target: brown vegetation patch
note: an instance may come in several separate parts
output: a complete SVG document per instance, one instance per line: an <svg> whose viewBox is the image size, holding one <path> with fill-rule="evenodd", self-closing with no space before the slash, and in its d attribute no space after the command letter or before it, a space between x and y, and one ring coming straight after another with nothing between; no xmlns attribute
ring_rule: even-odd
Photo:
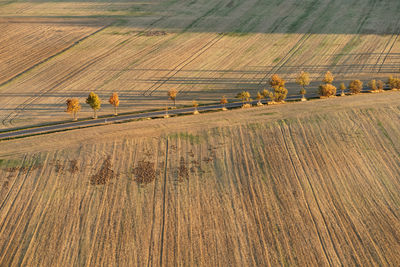
<svg viewBox="0 0 400 267"><path fill-rule="evenodd" d="M96 174L91 177L90 182L93 185L103 185L110 181L111 179L115 177L115 174L113 170L112 169L111 158L109 155L104 161L100 169Z"/></svg>
<svg viewBox="0 0 400 267"><path fill-rule="evenodd" d="M211 157L204 157L203 160L204 162L209 163L213 161L213 158Z"/></svg>
<svg viewBox="0 0 400 267"><path fill-rule="evenodd" d="M180 160L180 165L178 171L178 175L179 181L183 181L185 179L187 180L189 177L189 171L186 165L186 163L184 157L181 157Z"/></svg>
<svg viewBox="0 0 400 267"><path fill-rule="evenodd" d="M154 167L154 163L146 160L142 160L140 161L139 161L136 167L132 171L135 177L135 181L139 184L148 184L154 181L157 173Z"/></svg>
<svg viewBox="0 0 400 267"><path fill-rule="evenodd" d="M77 159L76 161L75 159L70 161L69 172L73 174L79 171Z"/></svg>

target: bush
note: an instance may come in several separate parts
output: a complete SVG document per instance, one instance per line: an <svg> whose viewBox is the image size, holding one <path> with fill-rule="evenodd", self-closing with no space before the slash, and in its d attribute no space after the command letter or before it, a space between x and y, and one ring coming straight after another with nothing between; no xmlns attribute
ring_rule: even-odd
<svg viewBox="0 0 400 267"><path fill-rule="evenodd" d="M319 87L319 92L320 96L331 97L336 95L336 87L331 84L327 83L325 84L321 84Z"/></svg>
<svg viewBox="0 0 400 267"><path fill-rule="evenodd" d="M379 91L383 91L384 87L384 82L381 80L379 80L375 83L377 84L377 88Z"/></svg>
<svg viewBox="0 0 400 267"><path fill-rule="evenodd" d="M285 87L281 86L277 87L274 87L274 92L269 94L269 96L273 102L283 102L285 100L288 93L288 91Z"/></svg>
<svg viewBox="0 0 400 267"><path fill-rule="evenodd" d="M356 94L360 93L363 87L363 82L362 82L359 80L355 80L351 81L349 85L349 90L352 92L350 93Z"/></svg>
<svg viewBox="0 0 400 267"><path fill-rule="evenodd" d="M391 75L388 79L388 82L387 83L389 87L393 90L394 89L400 89L400 79L398 78L393 78Z"/></svg>
<svg viewBox="0 0 400 267"><path fill-rule="evenodd" d="M368 87L372 90L371 91L375 92L379 90L378 89L377 85L376 80L372 80L368 83Z"/></svg>

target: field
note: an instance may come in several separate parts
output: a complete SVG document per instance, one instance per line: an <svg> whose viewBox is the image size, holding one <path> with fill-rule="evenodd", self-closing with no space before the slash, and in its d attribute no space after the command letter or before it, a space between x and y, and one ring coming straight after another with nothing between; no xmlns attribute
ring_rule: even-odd
<svg viewBox="0 0 400 267"><path fill-rule="evenodd" d="M298 94L299 88L293 82L296 74L301 70L310 72L313 79L312 87L308 91L314 93L324 72L329 69L335 74L338 82L359 78L365 81L375 77L385 79L389 74L398 75L400 60L399 21L400 1L359 1L353 0L330 1L326 0L286 1L227 0L211 1L207 0L189 1L170 0L166 1L109 2L101 1L60 1L52 2L30 1L0 1L0 12L1 26L13 34L0 34L0 43L7 44L5 53L14 60L3 60L0 77L4 83L0 86L0 110L1 128L5 129L70 119L64 111L66 97L78 97L82 103L90 91L94 91L100 95L104 104L99 115L112 114L112 107L105 102L113 91L119 92L121 99L121 112L164 108L167 103L166 91L171 88L179 89L178 104L189 104L194 98L202 103L215 101L225 94L230 100L242 89L250 90L253 95L259 90L264 89L271 74L277 73L287 79L290 94ZM91 111L85 104L81 116L90 117ZM29 21L29 23L13 23L13 21ZM88 37L77 43L84 36Z"/></svg>
<svg viewBox="0 0 400 267"><path fill-rule="evenodd" d="M379 93L241 110L112 125L1 142L0 159L0 265L54 266L79 265L133 266L154 265L289 266L337 266L341 265L382 266L398 266L400 245L400 168L399 92Z"/></svg>

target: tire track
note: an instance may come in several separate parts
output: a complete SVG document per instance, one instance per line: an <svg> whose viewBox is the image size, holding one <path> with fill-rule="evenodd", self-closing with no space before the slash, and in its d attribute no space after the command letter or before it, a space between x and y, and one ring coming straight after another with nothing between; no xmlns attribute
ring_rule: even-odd
<svg viewBox="0 0 400 267"><path fill-rule="evenodd" d="M37 95L29 98L15 108L15 110L10 113L2 120L2 124L6 126L7 120L12 125L15 118L17 118L21 112L25 111L26 107L28 106L38 99L47 94L51 92L60 86L65 82L70 79L76 76L98 62L114 54L121 49L132 42L141 37L140 33L137 34L117 44L112 48L95 57L79 66L78 68L64 76L60 81L58 81L53 85L46 89L39 91ZM61 54L74 47L83 41L91 37L100 32L105 30L114 24L112 24L105 26L94 33L85 37L81 40L77 42L72 46L57 54L49 58L42 63L48 62L53 58ZM152 22L144 31L149 31L157 23L166 17L161 17ZM33 70L32 66L29 70ZM39 66L38 64L33 67Z"/></svg>
<svg viewBox="0 0 400 267"><path fill-rule="evenodd" d="M108 195L110 186L107 184L104 185L105 188L102 193L102 200L100 206L98 210L98 215L96 219L96 225L93 230L94 231L92 241L91 247L89 251L89 256L88 254L86 266L92 266L93 264L96 265L96 263L92 263L93 260L96 260L96 253L95 249L97 243L101 243L96 240L99 232L100 232L102 228L101 229L100 225L102 221L102 218L105 213L106 207L106 200L108 200ZM117 147L116 141L114 141L111 156L111 160L112 162L115 157L116 153L116 145ZM101 158L95 166L101 166L101 163L104 159ZM100 151L104 151L103 149Z"/></svg>
<svg viewBox="0 0 400 267"><path fill-rule="evenodd" d="M329 229L327 221L323 213L317 198L317 194L316 194L313 186L308 176L309 175L304 175L313 195L314 202L315 202L317 206L327 232L329 237L329 242L330 242L335 253L335 255L339 262L340 262L340 258L337 249L333 240L331 231ZM289 136L290 141L291 140L295 140L292 134L292 130L291 130L289 125L287 125L287 131L288 135L283 135L284 136ZM294 152L294 156L298 161L298 153L296 150L296 148L292 142L293 147L292 151ZM303 172L304 173L306 173L303 165L300 165ZM284 140L285 144L285 147L288 148L286 139ZM292 163L293 161L292 156L290 154L290 159ZM281 126L281 130L283 134L284 134L283 128Z"/></svg>
<svg viewBox="0 0 400 267"><path fill-rule="evenodd" d="M109 27L111 25L106 25L97 30L92 33L85 36L79 39L73 43L69 46L54 54L44 59L12 77L5 81L0 84L0 88L1 87L13 81L18 78L24 74L41 65L62 54L68 50L71 49L79 44L85 40L93 36Z"/></svg>
<svg viewBox="0 0 400 267"><path fill-rule="evenodd" d="M307 34L303 34L303 35L281 60L267 72L264 76L260 81L257 86L260 90L261 88L262 90L264 81L272 74L276 73L279 70L289 61L311 36L311 32Z"/></svg>
<svg viewBox="0 0 400 267"><path fill-rule="evenodd" d="M50 195L45 202L44 208L43 208L39 211L40 213L36 222L32 235L29 235L30 239L26 247L26 248L20 258L17 265L20 266L25 266L30 265L26 262L27 260L26 255L30 255L28 253L30 250L35 244L34 242L39 230L42 226L40 223L41 221L43 224L43 220L46 214L47 209L50 205L50 199L51 201L56 193L56 189L59 184L61 179L59 179L61 175L61 172L57 172L59 173L56 173L55 178L54 178L56 182L53 182L53 185L51 191L50 189L51 194ZM40 201L43 199L43 195L38 201L36 204L41 202ZM48 177L52 177L51 176L52 171L51 170ZM35 210L36 210L39 205L35 205ZM56 158L58 153L56 153L54 157L55 158ZM34 212L31 213L34 214ZM31 220L28 221L31 222Z"/></svg>
<svg viewBox="0 0 400 267"><path fill-rule="evenodd" d="M147 261L147 265L148 267L152 265L153 258L152 255L153 254L152 252L154 248L153 244L154 240L154 231L156 216L156 202L157 190L158 182L157 184L158 179L155 179L154 185L153 196L153 204L152 211L153 213L151 230L150 235L149 247ZM161 152L160 145L162 143L159 143L157 153L156 152L157 158L155 159L155 163L158 163L158 155L160 150ZM155 167L158 168L158 165Z"/></svg>
<svg viewBox="0 0 400 267"><path fill-rule="evenodd" d="M166 79L161 79L163 80L158 81L143 92L144 97L146 94L150 96L163 85L169 81L180 71L189 64L191 63L203 54L209 49L222 39L224 35L220 33L220 35L215 37L204 45L197 51L182 62L180 63L172 70L166 75L165 74ZM182 89L179 93L183 93Z"/></svg>
<svg viewBox="0 0 400 267"><path fill-rule="evenodd" d="M136 38L131 39L130 42L124 41L118 44L110 50L103 53L82 64L76 69L69 73L59 80L53 85L46 89L40 91L34 96L29 98L15 108L15 110L8 114L2 121L3 125L6 125L7 121L12 125L16 117L22 112L31 104L38 99L49 93L53 91L59 87L68 80L74 77L87 69L101 60L112 54L116 52L124 46L139 37L135 36Z"/></svg>
<svg viewBox="0 0 400 267"><path fill-rule="evenodd" d="M361 253L364 258L366 258L365 252L358 247L356 248L355 244L350 236L349 232L344 223L342 217L349 224L361 245L362 241L358 234L358 232L355 228L354 224L347 212L345 207L340 199L340 195L337 186L331 182L331 187L327 190L332 190L336 194L337 198L331 198L330 201L332 202L333 208L337 215L338 221L350 247L351 247L357 265L360 266L362 265L362 261L359 254ZM308 132L307 134L302 123L298 123L302 136L308 136L308 138L304 138L304 148L309 152L311 159L313 165L319 177L324 177L324 176L317 164L317 157L322 157L321 153L315 154L313 150L308 141L308 139L315 140L314 135L311 136ZM335 164L336 160L332 158L330 154L326 155L323 156L327 156L331 159L326 162L331 162ZM346 158L345 154L341 154L342 158ZM333 170L338 170L341 168L337 167ZM328 142L323 142L321 143L325 144Z"/></svg>
<svg viewBox="0 0 400 267"><path fill-rule="evenodd" d="M300 180L300 176L297 169L296 165L293 160L286 138L283 136L287 136L284 131L282 126L279 126L280 130L282 133L282 138L284 147L288 155L288 157L293 168L295 178L301 191L302 197L307 208L308 212L309 215L311 219L315 230L324 255L324 257L329 266L333 266L334 265L328 254L325 242L324 241L322 235L319 230L317 225L315 216L312 212L309 204L306 197L305 189ZM315 196L314 191L312 191L314 195L314 199L315 201ZM291 136L290 134L290 138L292 138Z"/></svg>
<svg viewBox="0 0 400 267"><path fill-rule="evenodd" d="M167 136L166 141L166 147L165 158L164 175L163 173L164 179L163 195L163 199L162 212L163 212L162 219L160 245L160 254L159 265L162 266L163 260L163 252L164 242L166 214L166 196L167 178L168 158L168 144L169 140Z"/></svg>
<svg viewBox="0 0 400 267"><path fill-rule="evenodd" d="M259 203L254 187L251 182L250 184L248 177L251 177L251 173L249 164L249 160L246 152L248 148L245 145L243 132L241 127L239 127L239 133L241 144L242 149L241 150L244 159L245 167L247 174L244 180L240 178L243 176L239 176L241 181L243 185L246 185L249 192L248 196L251 203L253 204L251 210L253 210L253 215L257 226L260 230L260 237L263 248L267 248L265 235L265 231L260 214L259 207L264 206ZM270 257L268 253L267 249L263 250L266 254L268 266L271 266ZM255 167L253 161L252 163L253 167Z"/></svg>
<svg viewBox="0 0 400 267"><path fill-rule="evenodd" d="M2 211L5 204L9 199L11 193L17 181L19 176L22 172L20 168L18 172L16 175L13 183L10 187L6 195L0 205L0 211L1 213L4 211ZM25 154L23 159L21 163L22 167L25 162L27 157L26 154ZM25 176L25 178L22 183L24 183L26 178ZM19 189L20 191L20 188Z"/></svg>
<svg viewBox="0 0 400 267"><path fill-rule="evenodd" d="M32 202L34 195L38 188L40 183L39 180L37 180L32 190L30 199L29 200L24 207L24 208L17 221L14 225L14 229L10 235L8 236L10 237L8 242L6 246L0 251L0 257L1 255L0 262L3 264L6 256L10 256L7 252L10 248L13 242L18 231L18 229L20 225ZM45 169L43 167L38 174L37 176L39 177L43 176L43 174ZM2 236L5 230L4 224L0 233L0 236ZM43 165L47 165L46 164L48 160L48 155L46 155L46 158ZM27 173L25 177L25 181L28 174L30 174L31 167L29 171ZM20 190L22 187L21 185Z"/></svg>

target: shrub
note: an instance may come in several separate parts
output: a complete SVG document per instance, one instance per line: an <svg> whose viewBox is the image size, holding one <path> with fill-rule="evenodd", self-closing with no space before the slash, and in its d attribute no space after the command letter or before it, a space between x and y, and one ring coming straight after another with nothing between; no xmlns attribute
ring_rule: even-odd
<svg viewBox="0 0 400 267"><path fill-rule="evenodd" d="M376 80L372 80L368 83L368 87L372 90L371 91L377 92L375 91L378 91L378 89L377 85Z"/></svg>
<svg viewBox="0 0 400 267"><path fill-rule="evenodd" d="M393 78L391 75L388 79L388 82L387 83L392 90L395 89L400 89L400 79L398 78Z"/></svg>
<svg viewBox="0 0 400 267"><path fill-rule="evenodd" d="M336 87L329 83L325 83L327 84L321 84L319 87L319 94L322 96L328 97L335 96L336 94Z"/></svg>
<svg viewBox="0 0 400 267"><path fill-rule="evenodd" d="M356 94L360 93L363 87L363 82L362 82L359 80L355 80L351 81L349 85L349 90L350 88L351 93Z"/></svg>
<svg viewBox="0 0 400 267"><path fill-rule="evenodd" d="M285 81L276 74L274 74L271 78L269 83L273 89L273 92L266 91L268 92L268 96L270 97L271 101L276 102L283 102L286 98L288 91L285 87ZM262 94L266 94L265 90Z"/></svg>
<svg viewBox="0 0 400 267"><path fill-rule="evenodd" d="M381 80L379 80L375 83L377 84L377 88L379 91L383 91L384 87L384 82Z"/></svg>

